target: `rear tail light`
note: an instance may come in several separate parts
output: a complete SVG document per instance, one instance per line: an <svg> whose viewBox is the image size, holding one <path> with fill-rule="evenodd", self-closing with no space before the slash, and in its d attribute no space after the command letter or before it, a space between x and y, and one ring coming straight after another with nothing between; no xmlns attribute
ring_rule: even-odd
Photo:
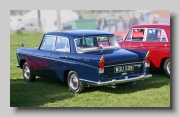
<svg viewBox="0 0 180 117"><path fill-rule="evenodd" d="M104 65L105 59L104 61L104 56L102 56L100 60L99 67L99 73L104 73Z"/></svg>
<svg viewBox="0 0 180 117"><path fill-rule="evenodd" d="M145 67L150 67L150 52L148 51L145 58Z"/></svg>

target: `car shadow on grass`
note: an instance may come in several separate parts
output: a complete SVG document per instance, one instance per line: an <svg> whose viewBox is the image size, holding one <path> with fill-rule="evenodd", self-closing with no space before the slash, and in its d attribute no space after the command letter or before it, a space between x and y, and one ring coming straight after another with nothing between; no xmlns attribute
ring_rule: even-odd
<svg viewBox="0 0 180 117"><path fill-rule="evenodd" d="M154 88L158 88L162 87L166 85L170 85L170 79L166 77L166 75L161 71L151 71L152 76L153 74L152 78L147 79L142 81L137 81L135 85L130 86L124 85L117 85L116 88L103 86L99 87L88 87L85 89L87 93L88 92L92 92L96 91L105 92L117 94L126 94L135 92L139 91L146 90Z"/></svg>
<svg viewBox="0 0 180 117"><path fill-rule="evenodd" d="M40 107L45 105L45 104L58 102L70 98L74 97L74 94L69 91L67 85L64 83L63 83L56 79L52 78L38 77L35 82L25 82L22 78L12 79L10 81L10 107Z"/></svg>

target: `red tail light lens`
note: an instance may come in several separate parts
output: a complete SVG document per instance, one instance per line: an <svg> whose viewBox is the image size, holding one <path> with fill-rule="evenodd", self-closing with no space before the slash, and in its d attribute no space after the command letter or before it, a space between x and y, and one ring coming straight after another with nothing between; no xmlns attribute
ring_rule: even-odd
<svg viewBox="0 0 180 117"><path fill-rule="evenodd" d="M105 59L104 61L104 56L102 56L100 60L99 68L104 68L104 63Z"/></svg>
<svg viewBox="0 0 180 117"><path fill-rule="evenodd" d="M104 61L104 56L102 56L100 60L99 67L99 73L104 73L104 66L105 68L104 64L105 60Z"/></svg>

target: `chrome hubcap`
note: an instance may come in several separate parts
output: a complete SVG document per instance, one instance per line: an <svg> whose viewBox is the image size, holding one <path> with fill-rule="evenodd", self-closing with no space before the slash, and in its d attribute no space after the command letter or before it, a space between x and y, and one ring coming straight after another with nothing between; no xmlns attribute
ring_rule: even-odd
<svg viewBox="0 0 180 117"><path fill-rule="evenodd" d="M170 75L170 61L167 65L167 70Z"/></svg>
<svg viewBox="0 0 180 117"><path fill-rule="evenodd" d="M77 90L78 88L78 79L76 75L74 74L72 74L70 78L70 86L73 90Z"/></svg>
<svg viewBox="0 0 180 117"><path fill-rule="evenodd" d="M28 67L26 66L24 69L24 75L28 80L30 76L30 71Z"/></svg>

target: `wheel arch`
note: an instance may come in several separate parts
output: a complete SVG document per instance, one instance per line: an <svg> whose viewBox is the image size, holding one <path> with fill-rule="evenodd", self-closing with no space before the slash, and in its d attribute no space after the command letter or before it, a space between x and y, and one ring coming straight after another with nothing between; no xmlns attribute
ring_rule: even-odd
<svg viewBox="0 0 180 117"><path fill-rule="evenodd" d="M68 75L71 70L68 70L68 69L64 71L63 77L63 81L66 83L67 83L67 79Z"/></svg>
<svg viewBox="0 0 180 117"><path fill-rule="evenodd" d="M171 57L166 57L162 59L160 64L160 68L163 69L164 62L167 61L165 60Z"/></svg>
<svg viewBox="0 0 180 117"><path fill-rule="evenodd" d="M21 59L20 62L20 66L21 70L23 68L23 64L27 61L25 59Z"/></svg>

